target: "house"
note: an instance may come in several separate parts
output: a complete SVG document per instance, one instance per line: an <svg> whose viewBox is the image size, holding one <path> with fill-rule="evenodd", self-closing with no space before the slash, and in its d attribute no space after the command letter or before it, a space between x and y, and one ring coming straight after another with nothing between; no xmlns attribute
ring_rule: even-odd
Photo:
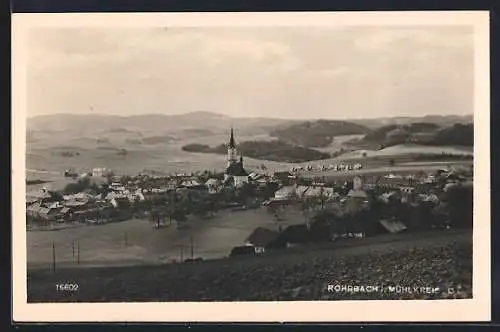
<svg viewBox="0 0 500 332"><path fill-rule="evenodd" d="M452 171L445 176L447 182L451 182L453 183L462 181L464 178L460 175L455 172L456 171Z"/></svg>
<svg viewBox="0 0 500 332"><path fill-rule="evenodd" d="M278 236L272 243L268 244L268 248L288 248L293 247L299 244L303 244L311 241L311 235L308 226L303 224L295 225L288 226L284 231L280 232Z"/></svg>
<svg viewBox="0 0 500 332"><path fill-rule="evenodd" d="M183 187L188 188L192 188L199 187L200 185L200 184L197 180L193 179L187 179L182 181L181 180L180 186Z"/></svg>
<svg viewBox="0 0 500 332"><path fill-rule="evenodd" d="M402 193L405 194L413 194L415 192L415 188L414 187L410 187L406 186L407 187L401 187L399 188Z"/></svg>
<svg viewBox="0 0 500 332"><path fill-rule="evenodd" d="M289 172L287 171L278 171L273 173L273 178L278 181L283 182L287 182L291 179L295 178L296 177Z"/></svg>
<svg viewBox="0 0 500 332"><path fill-rule="evenodd" d="M111 171L106 168L94 168L92 171L92 176L95 177L105 177L112 173L111 172Z"/></svg>
<svg viewBox="0 0 500 332"><path fill-rule="evenodd" d="M307 191L311 188L308 186L299 185L296 189L296 195L301 198L302 198L306 197Z"/></svg>
<svg viewBox="0 0 500 332"><path fill-rule="evenodd" d="M416 196L416 192L414 187L402 187L400 188L401 196L401 202L406 203L412 202L415 200Z"/></svg>
<svg viewBox="0 0 500 332"><path fill-rule="evenodd" d="M229 256L231 257L240 256L252 256L257 254L255 247L251 246L245 246L240 246L234 247L231 251Z"/></svg>
<svg viewBox="0 0 500 332"><path fill-rule="evenodd" d="M410 180L406 178L400 176L388 175L377 180L376 184L379 188L380 187L391 189L400 189L398 188L409 186L410 182Z"/></svg>
<svg viewBox="0 0 500 332"><path fill-rule="evenodd" d="M65 220L70 220L72 215L72 211L70 207L63 207L60 212L61 217Z"/></svg>
<svg viewBox="0 0 500 332"><path fill-rule="evenodd" d="M369 203L369 198L365 190L359 189L351 189L348 193L346 199L344 203L345 212L350 213L354 213L358 212L363 209L367 208Z"/></svg>
<svg viewBox="0 0 500 332"><path fill-rule="evenodd" d="M353 189L355 190L359 190L363 189L363 185L365 181L367 180L359 176L355 176L353 179Z"/></svg>
<svg viewBox="0 0 500 332"><path fill-rule="evenodd" d="M340 197L340 195L336 192L335 192L333 187L324 187L323 190L323 195L324 195L329 199L336 199Z"/></svg>
<svg viewBox="0 0 500 332"><path fill-rule="evenodd" d="M34 218L39 218L39 212L42 207L42 203L39 201L28 206L26 210L26 214L31 217Z"/></svg>
<svg viewBox="0 0 500 332"><path fill-rule="evenodd" d="M380 220L380 223L388 232L393 233L398 233L407 230L407 226L401 222L396 220Z"/></svg>
<svg viewBox="0 0 500 332"><path fill-rule="evenodd" d="M61 210L61 208L57 207L41 207L38 212L38 216L42 219L47 220L56 220L58 217Z"/></svg>
<svg viewBox="0 0 500 332"><path fill-rule="evenodd" d="M42 196L40 200L43 203L59 202L64 201L63 195L61 193L53 191L41 189L45 191L45 194L42 194Z"/></svg>
<svg viewBox="0 0 500 332"><path fill-rule="evenodd" d="M51 195L47 190L41 189L40 190L27 192L26 195L26 200L31 202L40 201L45 198L49 198L52 196Z"/></svg>
<svg viewBox="0 0 500 332"><path fill-rule="evenodd" d="M399 200L401 199L401 194L396 191L392 191L383 193L379 196L379 200L385 203L389 203L390 201Z"/></svg>
<svg viewBox="0 0 500 332"><path fill-rule="evenodd" d="M144 195L141 193L132 193L134 194L130 194L126 195L127 198L131 204L135 204L137 202L144 201L145 199Z"/></svg>
<svg viewBox="0 0 500 332"><path fill-rule="evenodd" d="M305 197L309 198L318 197L322 195L323 193L323 187L315 186L310 186L312 187L308 187L308 189L304 194Z"/></svg>
<svg viewBox="0 0 500 332"><path fill-rule="evenodd" d="M127 207L131 204L126 196L117 196L110 200L110 202L114 208L122 208Z"/></svg>
<svg viewBox="0 0 500 332"><path fill-rule="evenodd" d="M440 201L437 195L435 194L421 194L420 193L419 198L422 202L428 202L436 204Z"/></svg>
<svg viewBox="0 0 500 332"><path fill-rule="evenodd" d="M95 198L94 196L88 193L81 192L74 195L73 194L73 199L79 201L86 202Z"/></svg>
<svg viewBox="0 0 500 332"><path fill-rule="evenodd" d="M67 201L63 203L64 207L71 208L73 211L85 209L88 204L88 202L72 200L71 201Z"/></svg>
<svg viewBox="0 0 500 332"><path fill-rule="evenodd" d="M260 174L258 173L253 172L249 174L249 179L253 181L257 181L258 180L263 179L266 177L262 174Z"/></svg>
<svg viewBox="0 0 500 332"><path fill-rule="evenodd" d="M257 227L245 241L246 245L255 247L256 253L264 253L266 248L276 240L280 233L278 232L261 227Z"/></svg>
<svg viewBox="0 0 500 332"><path fill-rule="evenodd" d="M209 193L212 194L218 193L221 189L221 182L217 179L213 178L209 178L205 183L206 188L207 187Z"/></svg>
<svg viewBox="0 0 500 332"><path fill-rule="evenodd" d="M113 182L110 186L109 188L114 191L118 192L122 192L126 190L125 187L121 183L117 182Z"/></svg>
<svg viewBox="0 0 500 332"><path fill-rule="evenodd" d="M296 194L296 187L294 186L284 186L276 191L275 194L274 199L277 200L285 200L292 199Z"/></svg>
<svg viewBox="0 0 500 332"><path fill-rule="evenodd" d="M363 200L363 201L368 199L368 195L367 195L366 191L362 190L356 190L352 189L348 192L347 197L350 198L359 200Z"/></svg>

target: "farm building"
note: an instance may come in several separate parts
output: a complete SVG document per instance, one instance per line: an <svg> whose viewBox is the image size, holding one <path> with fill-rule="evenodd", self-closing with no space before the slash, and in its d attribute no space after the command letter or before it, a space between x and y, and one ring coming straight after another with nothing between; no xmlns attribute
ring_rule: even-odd
<svg viewBox="0 0 500 332"><path fill-rule="evenodd" d="M278 232L261 227L257 227L245 241L247 245L255 247L256 253L264 253L266 248L276 240L280 233Z"/></svg>

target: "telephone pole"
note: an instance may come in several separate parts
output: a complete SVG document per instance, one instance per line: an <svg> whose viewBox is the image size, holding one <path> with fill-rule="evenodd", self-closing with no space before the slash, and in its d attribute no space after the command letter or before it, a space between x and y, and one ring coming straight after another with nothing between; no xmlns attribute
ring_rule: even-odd
<svg viewBox="0 0 500 332"><path fill-rule="evenodd" d="M193 236L190 236L190 241L191 255L191 259L195 258L194 257L194 249L193 240Z"/></svg>
<svg viewBox="0 0 500 332"><path fill-rule="evenodd" d="M53 268L53 272L57 271L56 270L56 257L55 244L53 241L52 252L52 258L53 262L52 266Z"/></svg>

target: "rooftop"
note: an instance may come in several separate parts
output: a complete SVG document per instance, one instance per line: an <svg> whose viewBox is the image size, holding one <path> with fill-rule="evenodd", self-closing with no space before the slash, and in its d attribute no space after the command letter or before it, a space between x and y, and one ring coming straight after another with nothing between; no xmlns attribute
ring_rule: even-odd
<svg viewBox="0 0 500 332"><path fill-rule="evenodd" d="M226 169L226 174L232 176L248 176L248 174L246 170L244 168L241 162L237 162L239 163L233 163L229 165Z"/></svg>

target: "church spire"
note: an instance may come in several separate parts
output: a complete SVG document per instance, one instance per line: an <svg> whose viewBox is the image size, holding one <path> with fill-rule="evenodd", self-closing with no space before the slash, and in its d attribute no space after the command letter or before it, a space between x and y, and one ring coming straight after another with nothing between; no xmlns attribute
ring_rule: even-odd
<svg viewBox="0 0 500 332"><path fill-rule="evenodd" d="M231 127L230 139L229 144L229 148L235 148L235 142L234 138L233 127Z"/></svg>

